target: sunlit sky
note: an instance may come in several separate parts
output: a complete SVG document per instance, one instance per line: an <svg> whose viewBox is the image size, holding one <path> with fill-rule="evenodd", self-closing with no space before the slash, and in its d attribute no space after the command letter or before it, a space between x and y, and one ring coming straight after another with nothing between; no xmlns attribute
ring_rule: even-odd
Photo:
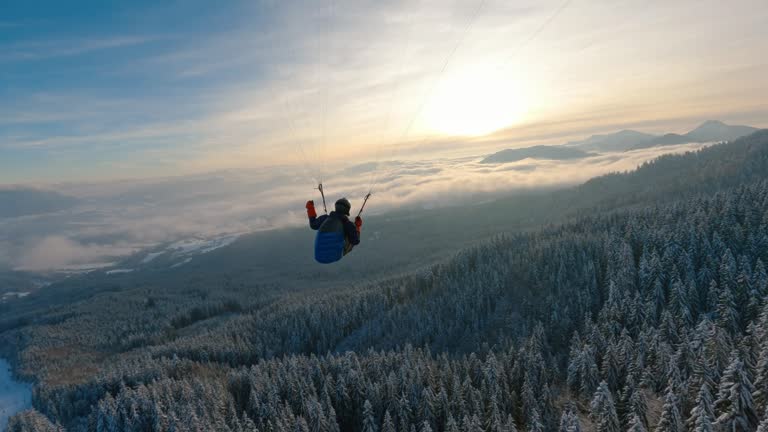
<svg viewBox="0 0 768 432"><path fill-rule="evenodd" d="M556 145L565 139L630 128L653 132L683 132L710 118L756 126L768 126L768 9L765 0L723 1L574 0L350 1L335 0L291 1L64 2L52 1L7 1L0 5L0 184L162 176L280 164L309 166L409 156L428 157L451 151L471 152L545 142Z"/></svg>

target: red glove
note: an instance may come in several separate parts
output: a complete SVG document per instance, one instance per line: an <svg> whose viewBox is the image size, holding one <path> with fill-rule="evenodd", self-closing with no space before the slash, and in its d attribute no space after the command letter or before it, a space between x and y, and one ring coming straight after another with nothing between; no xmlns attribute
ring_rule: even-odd
<svg viewBox="0 0 768 432"><path fill-rule="evenodd" d="M354 223L356 227L358 232L360 232L363 222L362 218L359 216L358 215L355 219Z"/></svg>
<svg viewBox="0 0 768 432"><path fill-rule="evenodd" d="M317 214L314 206L314 202L311 200L307 202L305 207L306 207L308 217L311 219L312 218L316 218Z"/></svg>

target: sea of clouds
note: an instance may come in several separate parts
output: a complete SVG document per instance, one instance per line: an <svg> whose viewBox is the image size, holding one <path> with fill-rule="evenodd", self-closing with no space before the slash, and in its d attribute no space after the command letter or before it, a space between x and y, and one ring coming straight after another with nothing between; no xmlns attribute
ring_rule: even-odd
<svg viewBox="0 0 768 432"><path fill-rule="evenodd" d="M179 177L97 183L61 184L51 187L61 193L79 198L81 203L73 209L47 214L0 220L0 267L31 271L74 270L106 266L142 249L188 237L213 236L228 233L242 233L305 224L304 202L312 198L321 207L319 193L313 189L321 172L329 204L342 195L348 197L356 208L372 185L374 194L366 210L367 215L385 213L405 207L427 208L469 205L515 191L557 187L577 184L599 175L630 170L662 154L684 152L702 148L702 143L622 152L595 154L587 158L563 161L527 159L505 164L481 163L483 156L424 160L401 160L378 163L352 164L334 169L310 167L228 171Z"/></svg>

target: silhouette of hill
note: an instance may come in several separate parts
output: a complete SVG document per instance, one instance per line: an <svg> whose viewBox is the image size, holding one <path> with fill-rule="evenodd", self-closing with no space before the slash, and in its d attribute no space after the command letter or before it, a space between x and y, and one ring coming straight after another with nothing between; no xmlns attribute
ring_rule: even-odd
<svg viewBox="0 0 768 432"><path fill-rule="evenodd" d="M505 163L514 162L530 158L535 159L562 160L579 159L591 156L591 154L578 149L559 146L535 146L526 148L512 149L506 149L488 156L481 161L483 163Z"/></svg>
<svg viewBox="0 0 768 432"><path fill-rule="evenodd" d="M582 150L603 152L612 151L624 151L648 141L655 139L654 135L632 130L623 130L612 134L603 134L593 135L586 139L579 141L572 141L565 144L567 146L576 147Z"/></svg>
<svg viewBox="0 0 768 432"><path fill-rule="evenodd" d="M740 125L728 125L720 121L712 120L708 120L695 129L687 133L686 137L690 139L696 140L696 142L725 141L731 141L755 132L759 129L753 127Z"/></svg>
<svg viewBox="0 0 768 432"><path fill-rule="evenodd" d="M673 145L689 143L700 143L726 141L731 141L750 134L759 129L753 127L737 125L728 125L720 121L708 120L689 132L683 135L671 133L661 136L643 143L640 143L630 149L640 149L658 146Z"/></svg>

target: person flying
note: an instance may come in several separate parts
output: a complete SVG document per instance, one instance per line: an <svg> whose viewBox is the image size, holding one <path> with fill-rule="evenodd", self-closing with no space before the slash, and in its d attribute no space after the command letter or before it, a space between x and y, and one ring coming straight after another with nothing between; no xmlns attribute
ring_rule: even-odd
<svg viewBox="0 0 768 432"><path fill-rule="evenodd" d="M318 232L315 239L315 258L318 263L328 264L338 261L360 243L360 233L363 222L361 217L357 216L353 222L349 219L351 207L350 202L345 198L341 198L335 204L335 210L329 214L318 217L312 199L306 203L306 207L310 228Z"/></svg>

